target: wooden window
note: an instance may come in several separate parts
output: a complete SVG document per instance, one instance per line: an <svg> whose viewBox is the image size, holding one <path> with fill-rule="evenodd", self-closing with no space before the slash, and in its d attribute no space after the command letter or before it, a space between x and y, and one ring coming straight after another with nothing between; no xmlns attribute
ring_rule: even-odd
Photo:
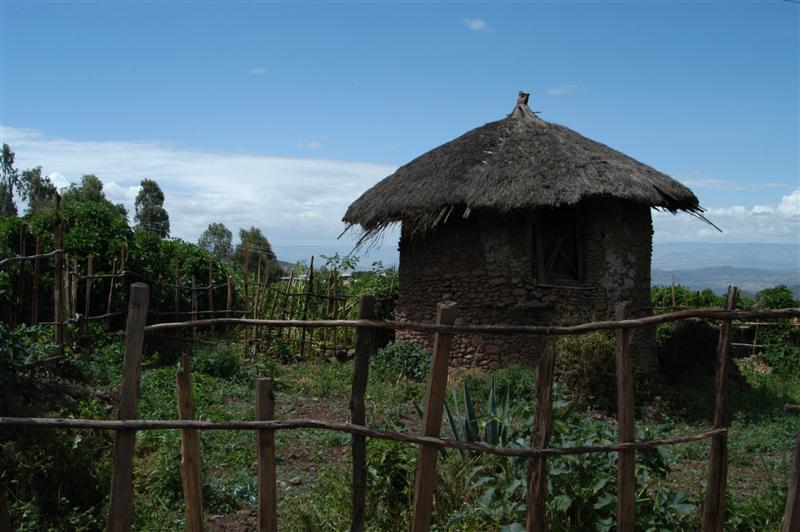
<svg viewBox="0 0 800 532"><path fill-rule="evenodd" d="M534 273L539 283L570 284L584 282L583 232L581 220L574 208L563 207L552 209L541 209L534 215L532 236L534 240L533 252L534 258L533 263Z"/></svg>

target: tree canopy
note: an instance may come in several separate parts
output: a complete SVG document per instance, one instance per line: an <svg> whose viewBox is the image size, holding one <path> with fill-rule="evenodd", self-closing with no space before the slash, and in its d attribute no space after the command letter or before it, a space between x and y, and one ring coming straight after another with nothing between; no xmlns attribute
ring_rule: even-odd
<svg viewBox="0 0 800 532"><path fill-rule="evenodd" d="M158 184L153 180L147 179L143 179L140 184L141 187L135 201L135 218L136 228L153 232L157 234L162 238L169 237L170 229L169 215L163 206L165 197Z"/></svg>
<svg viewBox="0 0 800 532"><path fill-rule="evenodd" d="M18 213L13 198L13 189L18 186L18 172L14 167L15 153L10 149L9 145L4 143L0 155L0 176L2 179L0 182L0 208L0 216L14 216Z"/></svg>
<svg viewBox="0 0 800 532"><path fill-rule="evenodd" d="M64 203L83 202L90 202L103 203L116 210L122 215L127 217L127 209L121 204L115 204L108 200L103 189L103 183L95 174L87 174L82 176L80 185L73 183L66 189L62 193L62 200Z"/></svg>
<svg viewBox="0 0 800 532"><path fill-rule="evenodd" d="M256 273L260 259L262 262L262 276L267 279L274 279L280 276L283 272L278 262L269 242L259 228L251 227L248 229L239 229L239 235L240 241L236 246L234 254L234 258L236 262L244 266L245 255L244 251L245 247L244 243L247 242L248 268L251 273Z"/></svg>
<svg viewBox="0 0 800 532"><path fill-rule="evenodd" d="M222 260L230 258L233 252L232 237L232 233L223 223L211 223L208 227L202 234L199 239L198 244L203 248Z"/></svg>
<svg viewBox="0 0 800 532"><path fill-rule="evenodd" d="M52 206L52 203L57 191L56 187L48 177L42 175L42 166L37 167L23 172L19 184L20 193L22 197L27 203L27 214L33 214L43 212Z"/></svg>

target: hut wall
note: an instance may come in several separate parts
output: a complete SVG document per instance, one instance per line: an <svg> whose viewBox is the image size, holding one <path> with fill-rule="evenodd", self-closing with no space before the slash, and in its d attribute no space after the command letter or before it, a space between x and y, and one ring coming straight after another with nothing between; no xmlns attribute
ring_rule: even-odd
<svg viewBox="0 0 800 532"><path fill-rule="evenodd" d="M451 220L436 229L423 234L411 235L407 227L403 228L400 244L400 297L397 303L398 319L429 322L434 321L437 302L454 300L458 305L457 324L568 324L613 317L615 303L628 300L631 317L651 313L650 275L652 227L649 207L611 199L580 204L585 275L583 282L566 285L536 283L530 213L523 212L504 215L475 213L468 219ZM535 336L458 335L454 341L451 364L457 366L497 367L508 361L537 361L546 340ZM634 349L650 364L654 362L654 331L644 330L634 335ZM397 338L431 347L432 335L399 330Z"/></svg>

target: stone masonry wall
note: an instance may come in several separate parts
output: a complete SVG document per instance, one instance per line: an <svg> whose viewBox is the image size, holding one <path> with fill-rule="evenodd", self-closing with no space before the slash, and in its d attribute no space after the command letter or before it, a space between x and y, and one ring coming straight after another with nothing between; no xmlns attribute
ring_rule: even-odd
<svg viewBox="0 0 800 532"><path fill-rule="evenodd" d="M579 210L582 217L585 281L571 286L536 283L534 263L533 240L529 213L522 212L503 216L476 212L468 219L449 221L435 230L412 236L407 227L403 227L400 245L400 297L395 310L399 320L434 322L437 303L444 301L457 302L457 324L498 324L541 325L572 324L586 321L613 318L615 303L628 300L629 316L642 316L651 313L650 288L650 270L652 227L649 207L609 199L581 203ZM536 362L546 340L536 336L515 336L457 335L454 340L451 365L462 366L497 367L508 361ZM654 358L654 331L643 330L634 334L633 349L646 359ZM398 330L397 340L415 341L428 348L432 346L432 335Z"/></svg>

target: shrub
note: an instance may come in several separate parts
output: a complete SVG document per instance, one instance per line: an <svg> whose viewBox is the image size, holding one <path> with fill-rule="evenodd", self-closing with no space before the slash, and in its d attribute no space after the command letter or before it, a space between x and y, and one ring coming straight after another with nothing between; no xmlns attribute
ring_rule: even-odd
<svg viewBox="0 0 800 532"><path fill-rule="evenodd" d="M394 342L379 350L375 356L371 358L371 367L379 375L392 378L403 376L411 380L420 381L424 380L427 375L431 356L429 352L414 344L407 342Z"/></svg>
<svg viewBox="0 0 800 532"><path fill-rule="evenodd" d="M555 343L556 355L556 374L574 396L587 400L591 405L607 410L614 409L616 404L616 377L615 344L613 338L606 332L599 331L586 334L560 337Z"/></svg>
<svg viewBox="0 0 800 532"><path fill-rule="evenodd" d="M226 379L237 379L240 375L240 364L238 354L234 348L228 345L196 349L192 352L191 361L191 366L194 371L202 372L207 375L214 376Z"/></svg>

